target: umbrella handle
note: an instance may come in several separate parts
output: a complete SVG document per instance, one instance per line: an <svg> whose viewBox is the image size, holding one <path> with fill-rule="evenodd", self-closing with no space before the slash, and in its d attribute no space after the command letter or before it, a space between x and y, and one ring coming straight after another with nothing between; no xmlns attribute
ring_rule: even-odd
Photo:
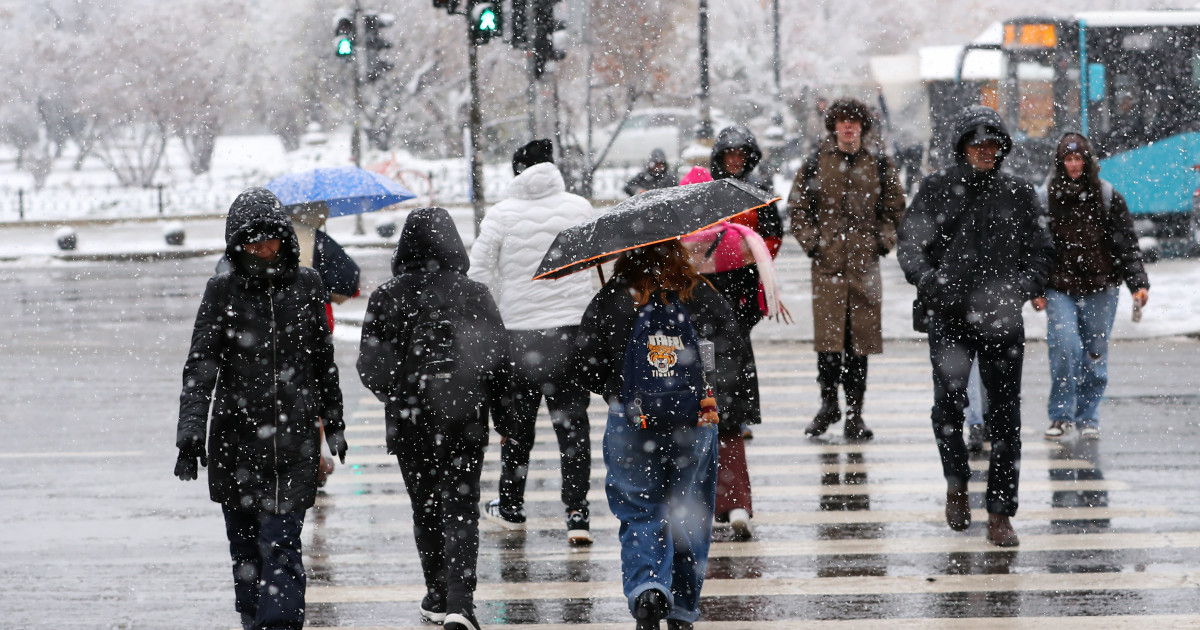
<svg viewBox="0 0 1200 630"><path fill-rule="evenodd" d="M599 277L602 287L606 282L603 270L601 265L597 265L596 267Z"/></svg>

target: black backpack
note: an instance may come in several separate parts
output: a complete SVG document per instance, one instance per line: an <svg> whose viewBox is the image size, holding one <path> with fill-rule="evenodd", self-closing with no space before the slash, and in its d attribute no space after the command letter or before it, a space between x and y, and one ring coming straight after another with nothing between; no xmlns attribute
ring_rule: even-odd
<svg viewBox="0 0 1200 630"><path fill-rule="evenodd" d="M484 417L491 387L489 380L502 368L501 364L504 359L503 344L507 343L502 323L489 316L483 305L471 300L447 297L463 295L462 287L453 286L435 290L431 288L421 292L419 313L412 329L405 366L415 421L438 426L474 421ZM464 277L455 283L468 281Z"/></svg>

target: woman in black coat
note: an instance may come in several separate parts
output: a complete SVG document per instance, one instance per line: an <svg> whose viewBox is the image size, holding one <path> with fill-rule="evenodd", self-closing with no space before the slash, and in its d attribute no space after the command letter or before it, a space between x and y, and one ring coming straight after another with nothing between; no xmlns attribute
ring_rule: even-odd
<svg viewBox="0 0 1200 630"><path fill-rule="evenodd" d="M492 410L501 436L509 434L510 381L509 346L501 315L486 286L467 278L469 258L449 213L443 208L423 208L413 211L406 221L392 263L393 278L372 293L364 322L357 368L363 383L385 406L388 451L397 457L414 512L414 532L427 592L420 605L421 616L450 630L479 630L472 600L477 580L478 530L481 468L488 439L487 417ZM437 381L447 388L432 396ZM435 345L452 358L431 357L440 352ZM436 362L436 370L426 371L423 366Z"/></svg>
<svg viewBox="0 0 1200 630"><path fill-rule="evenodd" d="M717 435L710 424L670 427L638 426L627 418L622 394L626 352L642 307L666 294L676 296L688 313L696 337L714 343L717 371L713 386L720 423L735 426L758 419L758 388L753 359L740 333L731 307L712 286L692 269L689 254L676 239L629 252L617 261L614 276L592 300L582 320L577 343L585 387L605 397L610 407L603 448L607 471L606 488L610 508L621 522L623 589L639 628L658 628L659 619L667 617L670 630L689 630L699 615L699 597L708 556L716 495L717 459Z"/></svg>
<svg viewBox="0 0 1200 630"><path fill-rule="evenodd" d="M305 579L299 538L305 511L315 503L319 454L319 422L323 417L330 449L344 461L346 448L338 374L324 308L325 289L316 271L299 267L299 247L291 224L272 192L257 187L243 192L230 207L226 225L227 254L232 269L209 280L197 315L190 349L184 368L177 436L179 452L175 474L182 479L197 479L197 460L209 467L210 498L222 505L232 554L237 609L246 628L299 628L303 627Z"/></svg>

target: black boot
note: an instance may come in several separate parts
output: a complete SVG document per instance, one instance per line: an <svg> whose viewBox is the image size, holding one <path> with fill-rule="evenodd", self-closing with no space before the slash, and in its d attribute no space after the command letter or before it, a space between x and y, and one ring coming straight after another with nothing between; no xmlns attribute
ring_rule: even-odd
<svg viewBox="0 0 1200 630"><path fill-rule="evenodd" d="M847 440L856 441L864 441L872 439L874 434L865 424L862 418L862 407L866 389L867 367L867 357L863 355L856 355L847 351L845 361L845 369L843 383L847 405L846 420L844 427L844 436Z"/></svg>
<svg viewBox="0 0 1200 630"><path fill-rule="evenodd" d="M847 440L856 441L867 441L873 438L873 431L866 426L861 416L861 403L853 406L848 406L846 414L846 421L844 427L844 436Z"/></svg>
<svg viewBox="0 0 1200 630"><path fill-rule="evenodd" d="M659 630L661 619L666 616L668 609L667 598L662 591L651 588L638 595L635 601L634 614L636 621L636 630Z"/></svg>
<svg viewBox="0 0 1200 630"><path fill-rule="evenodd" d="M838 422L841 418L841 412L838 402L838 388L841 378L841 353L820 352L818 356L818 381L821 392L821 407L812 421L805 429L805 434L811 437L816 437L825 433L830 425Z"/></svg>

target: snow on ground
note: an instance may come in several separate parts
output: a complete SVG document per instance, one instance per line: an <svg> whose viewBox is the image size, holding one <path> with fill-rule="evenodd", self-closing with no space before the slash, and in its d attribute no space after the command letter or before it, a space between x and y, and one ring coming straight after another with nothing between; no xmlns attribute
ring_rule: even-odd
<svg viewBox="0 0 1200 630"><path fill-rule="evenodd" d="M76 155L72 144L56 162L42 190L34 190L34 179L28 172L16 169L15 153L10 148L0 147L0 222L18 221L22 204L25 220L36 221L153 217L161 212L168 216L222 214L238 193L248 187L266 185L273 177L314 168L350 164L349 136L345 133L330 133L322 144L308 144L288 153L276 135L221 136L216 140L211 171L199 176L191 175L183 146L177 138L170 140L154 183L163 188L121 188L116 177L95 155L86 159L78 171L72 168ZM419 158L404 151L369 152L363 163L367 167L388 173L418 195L400 207L470 203L468 165L463 158L431 160ZM511 164L504 162L484 165L485 198L493 202L502 198L512 177ZM601 169L595 184L596 199L616 199L624 196L619 190L636 169Z"/></svg>

